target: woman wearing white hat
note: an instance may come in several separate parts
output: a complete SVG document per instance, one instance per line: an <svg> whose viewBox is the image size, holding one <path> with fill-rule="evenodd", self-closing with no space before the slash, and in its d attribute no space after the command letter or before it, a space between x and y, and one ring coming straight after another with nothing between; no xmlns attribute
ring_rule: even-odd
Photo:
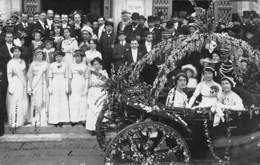
<svg viewBox="0 0 260 165"><path fill-rule="evenodd" d="M198 83L197 82L196 75L197 77L197 70L193 65L189 64L182 66L182 70L186 73L188 77L188 81L187 88L191 88L194 89L196 88Z"/></svg>

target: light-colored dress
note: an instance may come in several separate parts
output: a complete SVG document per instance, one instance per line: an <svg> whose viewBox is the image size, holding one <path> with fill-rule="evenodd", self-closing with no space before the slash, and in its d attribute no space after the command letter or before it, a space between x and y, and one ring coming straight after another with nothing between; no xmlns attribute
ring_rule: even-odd
<svg viewBox="0 0 260 165"><path fill-rule="evenodd" d="M202 95L202 99L199 105L199 107L209 107L215 105L220 97L222 89L220 85L217 83L213 81L212 81L210 85L209 85L205 83L207 82L203 81L199 83L194 92L193 97L197 98L200 94ZM213 92L214 91L210 88L214 87L214 86L218 88L218 92L217 93Z"/></svg>
<svg viewBox="0 0 260 165"><path fill-rule="evenodd" d="M85 56L83 60L83 62L87 64L89 66L91 66L91 62L94 58L98 57L98 58L102 59L102 56L100 52L96 50L89 50L85 52Z"/></svg>
<svg viewBox="0 0 260 165"><path fill-rule="evenodd" d="M231 110L243 110L245 109L243 103L243 102L240 96L235 93L236 92L230 91L232 92L226 93L223 92L220 97L220 103L224 105L223 107Z"/></svg>
<svg viewBox="0 0 260 165"><path fill-rule="evenodd" d="M7 102L7 107L8 113L9 125L13 128L21 126L23 126L26 120L26 118L28 111L28 101L26 87L26 80L25 73L26 65L24 61L20 59L13 59L8 62L7 67L7 74L9 86L8 85Z"/></svg>
<svg viewBox="0 0 260 165"><path fill-rule="evenodd" d="M61 49L65 54L64 59L63 57L63 61L67 64L68 68L74 61L73 55L76 49L77 51L78 47L78 43L76 39L74 38L69 38L71 39L66 39L62 41L61 48Z"/></svg>
<svg viewBox="0 0 260 165"><path fill-rule="evenodd" d="M100 72L102 76L98 76L95 74L91 73L89 79L89 89L87 99L88 107L86 121L86 129L92 131L96 130L95 129L97 119L99 114L103 107L103 104L107 96L106 92L103 87L105 82L101 77L105 77L107 78L108 76L105 70L100 71Z"/></svg>
<svg viewBox="0 0 260 165"><path fill-rule="evenodd" d="M31 96L30 117L30 123L31 121L33 125L41 126L39 127L47 126L48 112L48 107L49 97L47 83L47 78L48 64L46 61L38 62L34 61L31 65L28 72L29 83L28 87L28 91L33 94Z"/></svg>
<svg viewBox="0 0 260 165"><path fill-rule="evenodd" d="M184 108L188 105L187 102L188 101L187 96L184 92L181 92L177 90L174 88L172 88L168 94L166 102L166 106L173 108L175 107Z"/></svg>
<svg viewBox="0 0 260 165"><path fill-rule="evenodd" d="M71 122L76 123L76 122L85 121L86 119L87 104L87 100L86 89L87 91L86 82L87 77L88 79L88 74L86 65L83 63L78 64L74 63L70 66L69 73L69 78L71 81L71 94L69 97L69 102L70 112Z"/></svg>
<svg viewBox="0 0 260 165"><path fill-rule="evenodd" d="M68 97L66 92L68 91L68 68L65 62L59 63L55 62L50 65L49 72L49 89L50 93L49 114L49 118L48 122L51 124L54 124L70 122L69 111Z"/></svg>

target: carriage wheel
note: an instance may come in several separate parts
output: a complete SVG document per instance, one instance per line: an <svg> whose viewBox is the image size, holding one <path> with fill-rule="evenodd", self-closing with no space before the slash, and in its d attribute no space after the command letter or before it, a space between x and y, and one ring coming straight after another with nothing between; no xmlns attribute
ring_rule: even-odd
<svg viewBox="0 0 260 165"><path fill-rule="evenodd" d="M100 113L97 120L96 125L96 137L99 145L101 149L105 151L106 149L106 147L112 139L116 136L118 132L129 125L130 125L136 122L136 117L135 115L131 121L131 118L127 117L126 116L123 110L115 110L111 111L106 109L103 109Z"/></svg>
<svg viewBox="0 0 260 165"><path fill-rule="evenodd" d="M149 121L151 122L142 122L131 125L120 131L118 135L112 140L106 150L105 164L110 164L114 165L119 164L127 164L131 163L136 164L154 165L163 163L172 164L179 162L189 162L190 158L190 153L187 145L185 141L182 137L176 130L169 126L161 123L155 122Z"/></svg>

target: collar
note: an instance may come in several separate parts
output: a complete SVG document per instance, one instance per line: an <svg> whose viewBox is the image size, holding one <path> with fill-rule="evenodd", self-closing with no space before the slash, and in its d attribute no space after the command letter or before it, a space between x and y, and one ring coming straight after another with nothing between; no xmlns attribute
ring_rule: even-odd
<svg viewBox="0 0 260 165"><path fill-rule="evenodd" d="M8 46L11 46L12 48L13 44L13 43L10 44L6 42L7 47Z"/></svg>

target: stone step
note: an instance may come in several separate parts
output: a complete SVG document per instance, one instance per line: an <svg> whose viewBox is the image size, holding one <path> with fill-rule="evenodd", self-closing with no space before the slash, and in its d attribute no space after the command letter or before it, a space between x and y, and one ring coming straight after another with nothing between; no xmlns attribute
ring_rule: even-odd
<svg viewBox="0 0 260 165"><path fill-rule="evenodd" d="M18 134L41 134L58 133L85 133L87 132L85 128L81 125L77 125L73 127L72 126L67 124L68 125L64 125L61 129L61 127L56 127L52 125L51 125L44 127L35 127L31 125L27 125L22 127L16 128L15 132L13 133ZM10 128L7 124L5 127L5 134L13 134L12 130Z"/></svg>

